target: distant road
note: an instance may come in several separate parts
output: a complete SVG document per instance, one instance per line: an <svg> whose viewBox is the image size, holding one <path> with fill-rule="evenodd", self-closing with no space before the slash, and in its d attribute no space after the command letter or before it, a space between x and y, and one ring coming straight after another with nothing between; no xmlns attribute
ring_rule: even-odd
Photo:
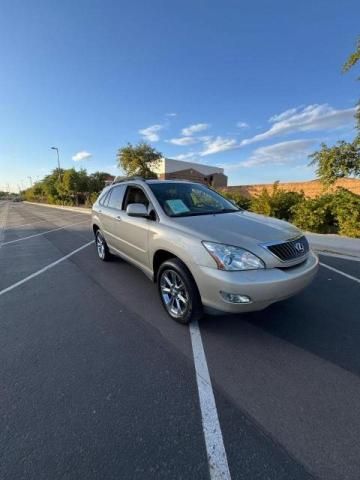
<svg viewBox="0 0 360 480"><path fill-rule="evenodd" d="M210 479L201 417L189 329L170 320L161 307L155 286L138 270L119 259L104 263L97 259L88 215L21 203L0 202L0 434L0 478L6 480ZM322 257L323 265L315 282L300 295L261 312L239 316L208 317L199 323L230 472L231 479L290 480L319 478L325 480L358 480L360 476L360 284L360 263L331 257Z"/></svg>

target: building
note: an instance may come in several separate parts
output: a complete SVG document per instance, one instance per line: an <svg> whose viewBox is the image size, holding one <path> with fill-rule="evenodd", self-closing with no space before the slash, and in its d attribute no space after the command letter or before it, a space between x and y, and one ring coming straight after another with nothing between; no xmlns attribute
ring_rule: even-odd
<svg viewBox="0 0 360 480"><path fill-rule="evenodd" d="M193 181L206 184L216 188L222 188L227 186L228 177L224 173L224 169L218 167L214 167L202 164L183 161L165 158L162 158L156 167L152 167L152 170L157 174L159 179L180 179Z"/></svg>

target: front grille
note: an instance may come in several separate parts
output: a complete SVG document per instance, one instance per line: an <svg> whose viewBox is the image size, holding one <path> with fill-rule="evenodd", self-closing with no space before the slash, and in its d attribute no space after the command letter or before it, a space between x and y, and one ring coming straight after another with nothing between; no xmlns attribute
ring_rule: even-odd
<svg viewBox="0 0 360 480"><path fill-rule="evenodd" d="M278 244L267 245L267 249L269 250L282 261L288 261L300 258L307 254L309 250L309 245L307 240L305 236L286 242Z"/></svg>

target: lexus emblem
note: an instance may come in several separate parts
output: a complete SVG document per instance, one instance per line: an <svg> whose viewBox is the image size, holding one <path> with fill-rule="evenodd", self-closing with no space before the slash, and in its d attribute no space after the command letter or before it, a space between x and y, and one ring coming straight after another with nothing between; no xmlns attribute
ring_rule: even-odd
<svg viewBox="0 0 360 480"><path fill-rule="evenodd" d="M301 242L297 242L296 244L295 242L295 248L299 253L303 253L305 249L303 244Z"/></svg>

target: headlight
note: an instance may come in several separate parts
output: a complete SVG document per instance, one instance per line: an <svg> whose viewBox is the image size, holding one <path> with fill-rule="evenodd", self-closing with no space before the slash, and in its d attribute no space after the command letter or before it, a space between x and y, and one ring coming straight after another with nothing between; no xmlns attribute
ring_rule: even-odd
<svg viewBox="0 0 360 480"><path fill-rule="evenodd" d="M222 270L231 271L263 269L265 266L262 260L250 252L241 248L212 242L202 241L203 245L216 262L218 269Z"/></svg>

